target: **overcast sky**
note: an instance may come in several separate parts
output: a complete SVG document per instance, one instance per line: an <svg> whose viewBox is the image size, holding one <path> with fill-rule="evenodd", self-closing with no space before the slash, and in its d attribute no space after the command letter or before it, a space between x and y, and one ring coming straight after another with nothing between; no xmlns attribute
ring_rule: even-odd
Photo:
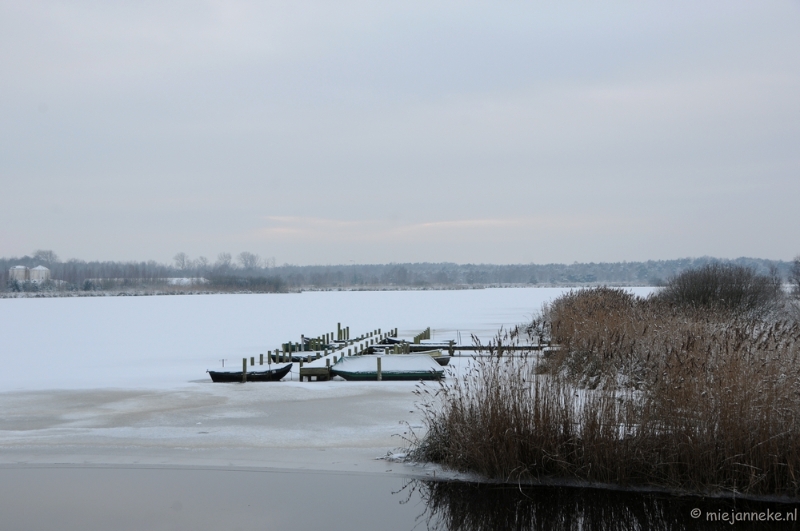
<svg viewBox="0 0 800 531"><path fill-rule="evenodd" d="M177 251L214 260L218 253L249 251L285 264L439 261L507 263L646 260L694 256L790 258L800 253L800 3L796 1L620 2L267 2L107 2L2 1L0 9L0 257L27 254L38 248L53 249L63 258L170 261Z"/></svg>

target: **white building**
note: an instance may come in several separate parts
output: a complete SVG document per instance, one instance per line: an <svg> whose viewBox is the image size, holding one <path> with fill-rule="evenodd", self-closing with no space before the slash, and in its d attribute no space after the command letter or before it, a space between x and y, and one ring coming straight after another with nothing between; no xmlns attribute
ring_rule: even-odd
<svg viewBox="0 0 800 531"><path fill-rule="evenodd" d="M50 280L50 270L42 265L40 265L33 268L29 270L29 277L30 281L35 283L44 282Z"/></svg>
<svg viewBox="0 0 800 531"><path fill-rule="evenodd" d="M50 270L42 265L37 266L31 269L25 266L18 265L20 266L14 266L9 269L9 279L21 282L29 282L38 283L50 280Z"/></svg>
<svg viewBox="0 0 800 531"><path fill-rule="evenodd" d="M9 271L9 280L16 280L20 282L24 282L29 280L29 268L20 265L11 267Z"/></svg>

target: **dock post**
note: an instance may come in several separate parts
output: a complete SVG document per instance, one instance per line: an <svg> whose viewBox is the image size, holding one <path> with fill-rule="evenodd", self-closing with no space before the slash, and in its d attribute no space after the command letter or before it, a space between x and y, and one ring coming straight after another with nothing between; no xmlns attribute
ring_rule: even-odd
<svg viewBox="0 0 800 531"><path fill-rule="evenodd" d="M381 381L383 379L382 378L381 357L377 357L377 381Z"/></svg>
<svg viewBox="0 0 800 531"><path fill-rule="evenodd" d="M301 357L299 364L299 372L298 370L299 377L299 381L302 382L303 380L302 372L303 364L303 360Z"/></svg>
<svg viewBox="0 0 800 531"><path fill-rule="evenodd" d="M261 353L260 356L260 361L259 365L263 365L263 353Z"/></svg>
<svg viewBox="0 0 800 531"><path fill-rule="evenodd" d="M242 383L246 383L247 373L247 359L243 357L242 368Z"/></svg>
<svg viewBox="0 0 800 531"><path fill-rule="evenodd" d="M331 362L330 358L326 358L326 368L329 368L330 366L330 360Z"/></svg>
<svg viewBox="0 0 800 531"><path fill-rule="evenodd" d="M252 357L250 359L250 365L253 366L255 365L254 361L255 359L256 358Z"/></svg>
<svg viewBox="0 0 800 531"><path fill-rule="evenodd" d="M304 335L301 334L301 351L305 351L306 349L306 344Z"/></svg>

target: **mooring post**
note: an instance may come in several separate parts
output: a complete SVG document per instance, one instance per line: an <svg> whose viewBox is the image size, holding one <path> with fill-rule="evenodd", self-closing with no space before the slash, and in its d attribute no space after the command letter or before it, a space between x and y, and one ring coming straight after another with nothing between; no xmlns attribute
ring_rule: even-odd
<svg viewBox="0 0 800 531"><path fill-rule="evenodd" d="M330 360L331 362L330 358L326 358L326 368L329 368L330 366Z"/></svg>
<svg viewBox="0 0 800 531"><path fill-rule="evenodd" d="M299 372L298 370L299 377L299 381L302 382L303 380L302 372L303 364L303 359L300 359L299 364Z"/></svg>
<svg viewBox="0 0 800 531"><path fill-rule="evenodd" d="M255 365L254 360L256 358L252 357L250 359L250 365L253 366Z"/></svg>
<svg viewBox="0 0 800 531"><path fill-rule="evenodd" d="M381 381L382 379L381 357L377 357L377 381Z"/></svg>
<svg viewBox="0 0 800 531"><path fill-rule="evenodd" d="M305 337L301 333L301 351L305 351L306 349Z"/></svg>
<svg viewBox="0 0 800 531"><path fill-rule="evenodd" d="M246 383L247 373L247 359L243 357L242 368L242 383Z"/></svg>
<svg viewBox="0 0 800 531"><path fill-rule="evenodd" d="M261 353L260 356L260 361L259 365L263 365L263 353Z"/></svg>

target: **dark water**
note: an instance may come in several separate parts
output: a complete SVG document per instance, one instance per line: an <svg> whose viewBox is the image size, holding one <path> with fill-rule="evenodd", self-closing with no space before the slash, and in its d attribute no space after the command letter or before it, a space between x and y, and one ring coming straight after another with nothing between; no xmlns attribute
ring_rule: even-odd
<svg viewBox="0 0 800 531"><path fill-rule="evenodd" d="M449 482L416 482L409 483L408 489L417 491L411 497L419 496L426 505L425 528L451 531L514 530L640 530L748 529L800 529L796 521L800 514L800 504L669 496L664 494L642 493L560 487L526 487L502 486ZM792 522L775 521L792 517Z"/></svg>
<svg viewBox="0 0 800 531"><path fill-rule="evenodd" d="M800 529L796 522L775 522L775 515L798 514L797 504L760 503L568 488L522 488L447 482L426 482L390 476L314 472L172 468L0 467L0 530L61 530L66 531L125 530L389 530L578 530L787 529ZM763 522L736 521L761 514ZM699 519L692 516L692 509L700 510ZM723 517L734 518L733 525Z"/></svg>

